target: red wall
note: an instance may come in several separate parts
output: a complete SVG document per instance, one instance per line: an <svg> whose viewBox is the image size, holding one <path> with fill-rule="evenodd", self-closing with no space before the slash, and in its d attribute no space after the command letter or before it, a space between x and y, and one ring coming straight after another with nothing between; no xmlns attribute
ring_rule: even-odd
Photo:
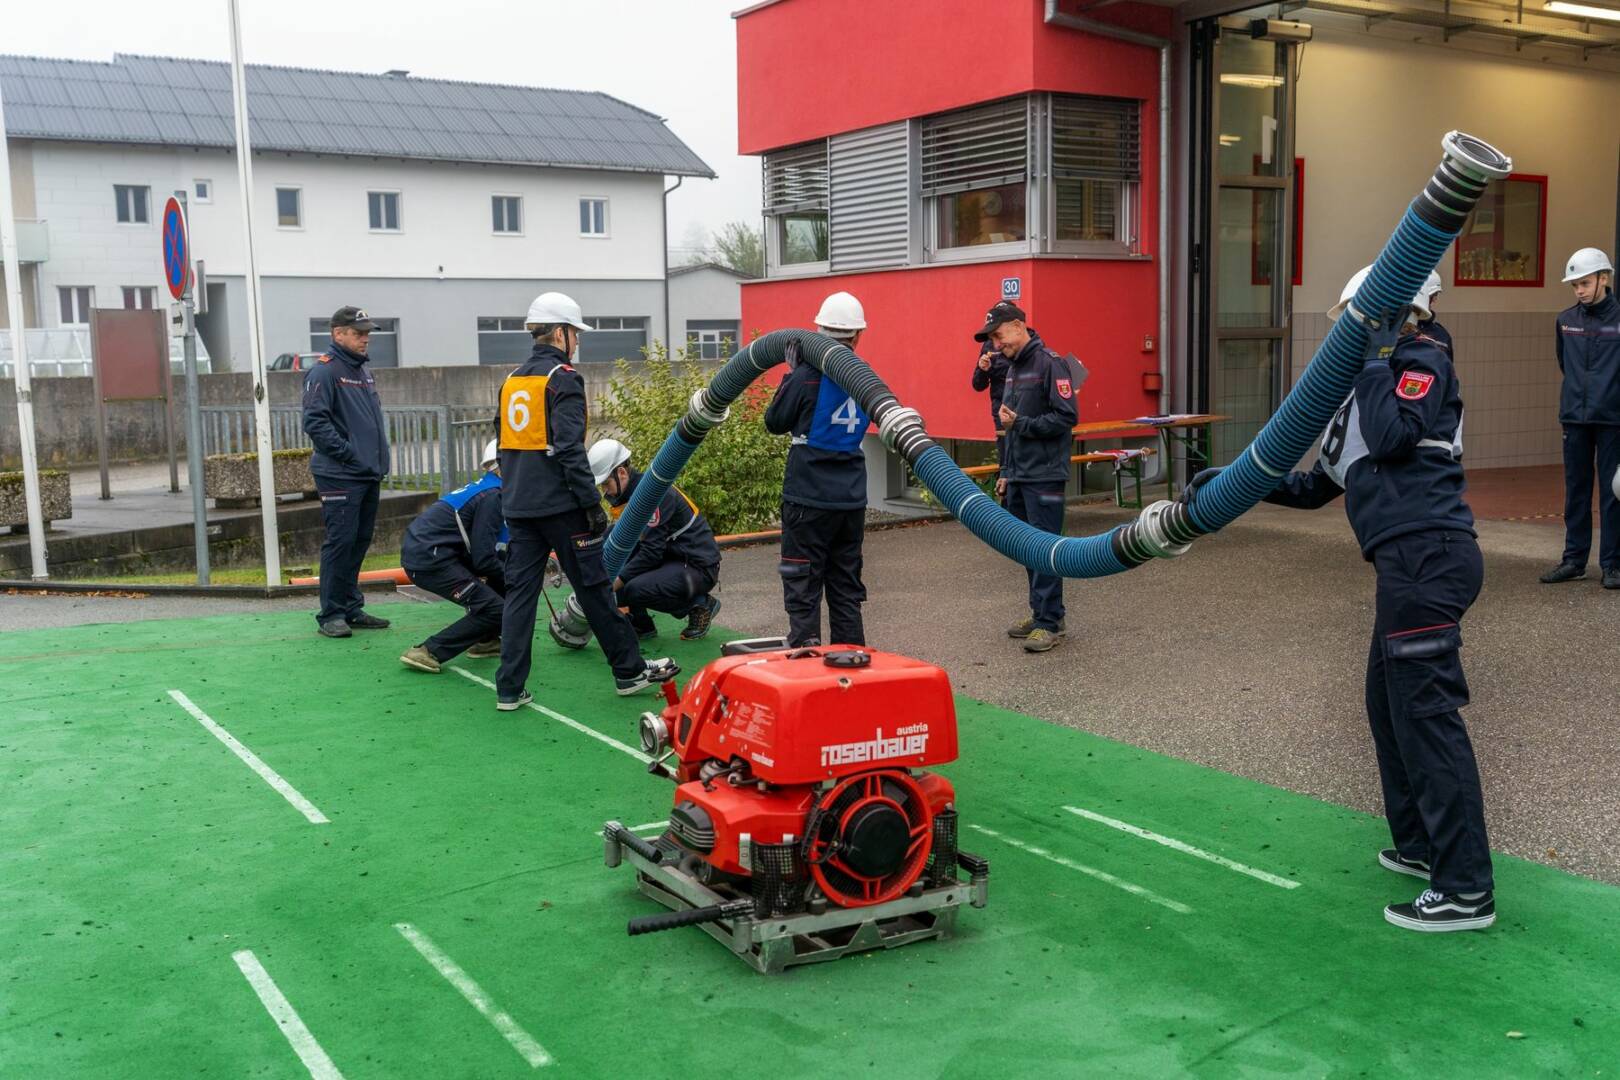
<svg viewBox="0 0 1620 1080"><path fill-rule="evenodd" d="M783 0L737 18L739 131L739 154L752 155L835 134L1038 90L1146 99L1156 126L1158 50L1045 24L1041 0ZM1171 10L1132 2L1100 8L1094 18L1168 34Z"/></svg>
<svg viewBox="0 0 1620 1080"><path fill-rule="evenodd" d="M1047 343L1061 353L1073 352L1092 373L1080 393L1080 420L1124 419L1156 410L1157 397L1141 390L1141 373L1157 370L1157 353L1142 353L1143 335L1156 335L1155 268L1151 262L1047 260L1026 260L742 283L742 336L788 327L810 327L822 299L833 290L849 290L863 302L869 328L857 350L906 405L921 411L930 433L942 438L993 439L986 394L974 394L969 380L979 347L971 337L982 325L985 311L999 298L1002 277L1022 277L1022 306Z"/></svg>

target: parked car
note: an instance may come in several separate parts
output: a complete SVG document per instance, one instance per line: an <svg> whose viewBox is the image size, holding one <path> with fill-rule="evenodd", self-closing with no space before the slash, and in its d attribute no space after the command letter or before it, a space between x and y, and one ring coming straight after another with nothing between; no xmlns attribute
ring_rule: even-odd
<svg viewBox="0 0 1620 1080"><path fill-rule="evenodd" d="M278 355L270 364L267 369L273 371L297 371L306 370L318 361L322 354L316 353L301 353L289 352Z"/></svg>

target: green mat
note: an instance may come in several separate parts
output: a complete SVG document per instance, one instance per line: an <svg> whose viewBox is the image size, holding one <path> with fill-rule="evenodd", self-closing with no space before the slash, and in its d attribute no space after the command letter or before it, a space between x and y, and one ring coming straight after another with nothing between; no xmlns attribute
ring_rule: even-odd
<svg viewBox="0 0 1620 1080"><path fill-rule="evenodd" d="M991 859L990 907L962 911L959 936L762 978L696 929L628 939L624 921L658 909L636 893L629 868L605 869L596 831L606 818L649 824L668 816L671 789L624 752L541 712L496 713L491 690L449 671L434 678L402 668L396 655L448 619L449 607L390 606L396 628L339 642L318 638L307 614L155 622L0 635L0 1076L303 1076L322 1053L345 1077L500 1077L531 1073L604 1077L721 1075L804 1076L1594 1076L1620 1068L1620 890L1500 855L1497 859L1499 922L1487 933L1416 935L1384 924L1381 905L1415 896L1423 883L1376 867L1384 823L1359 813L961 699L962 760L945 770L958 787L964 846ZM599 652L564 653L541 640L531 684L537 703L624 743L655 697L617 698ZM316 825L169 694L176 689L328 821ZM263 969L300 1021L278 1024L234 957ZM679 643L668 621L659 644L691 673L718 653L718 642ZM491 680L497 662L460 659L457 666Z"/></svg>

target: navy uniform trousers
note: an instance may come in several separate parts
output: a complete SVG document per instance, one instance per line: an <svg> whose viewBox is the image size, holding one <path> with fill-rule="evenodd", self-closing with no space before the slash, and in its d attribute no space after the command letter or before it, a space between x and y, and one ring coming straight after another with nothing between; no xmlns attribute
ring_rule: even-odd
<svg viewBox="0 0 1620 1080"><path fill-rule="evenodd" d="M358 584L358 575L373 536L380 497L380 481L351 480L316 476L315 480L321 504L321 516L325 534L321 551L319 577L320 610L317 616L318 625L337 619L353 620L362 613L363 597Z"/></svg>
<svg viewBox="0 0 1620 1080"><path fill-rule="evenodd" d="M401 554L402 567L415 585L461 606L467 614L427 639L423 646L440 663L446 662L473 646L500 637L504 602L502 593L480 579L463 554L438 547L418 547L407 539Z"/></svg>
<svg viewBox="0 0 1620 1080"><path fill-rule="evenodd" d="M1598 487L1601 531L1599 566L1605 570L1620 569L1620 501L1612 491L1615 474L1620 465L1620 426L1580 424L1563 424L1563 449L1566 488L1565 497L1566 546L1562 562L1583 566L1587 565L1592 543L1592 492L1595 479Z"/></svg>
<svg viewBox="0 0 1620 1080"><path fill-rule="evenodd" d="M828 618L828 644L865 645L861 606L868 597L862 579L865 508L826 509L786 501L782 505L782 529L779 571L783 582L785 608L789 622L788 644L796 647L821 643L821 601L825 593Z"/></svg>
<svg viewBox="0 0 1620 1080"><path fill-rule="evenodd" d="M1459 708L1468 703L1468 686L1461 666L1459 622L1480 592L1484 564L1475 538L1463 531L1437 530L1400 535L1379 545L1372 554L1377 577L1375 624L1366 674L1366 704L1380 772L1387 817L1395 847L1402 856L1431 864L1431 888L1448 893L1473 893L1494 888L1477 762Z"/></svg>
<svg viewBox="0 0 1620 1080"><path fill-rule="evenodd" d="M1016 518L1046 532L1061 535L1064 527L1065 499L1065 482L1060 480L1032 483L1008 481L1003 505ZM1062 599L1063 581L1061 576L1040 573L1026 567L1029 586L1029 605L1036 627L1055 632L1067 613Z"/></svg>
<svg viewBox="0 0 1620 1080"><path fill-rule="evenodd" d="M645 626L650 618L649 610L684 618L692 612L698 600L707 596L718 580L713 568L692 567L681 561L668 561L646 572L624 581L617 595L618 605L629 608L632 625Z"/></svg>

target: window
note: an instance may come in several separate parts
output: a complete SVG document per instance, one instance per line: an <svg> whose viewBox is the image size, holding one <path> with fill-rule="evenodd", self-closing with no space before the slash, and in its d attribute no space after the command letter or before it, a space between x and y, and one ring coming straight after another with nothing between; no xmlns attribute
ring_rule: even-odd
<svg viewBox="0 0 1620 1080"><path fill-rule="evenodd" d="M523 230L522 221L522 200L520 196L492 195L492 206L493 231L498 234L521 234Z"/></svg>
<svg viewBox="0 0 1620 1080"><path fill-rule="evenodd" d="M150 310L158 307L157 292L156 287L122 286L123 308L133 310Z"/></svg>
<svg viewBox="0 0 1620 1080"><path fill-rule="evenodd" d="M193 187L192 193L194 202L201 204L211 203L212 197L212 181L208 179L194 179L192 183Z"/></svg>
<svg viewBox="0 0 1620 1080"><path fill-rule="evenodd" d="M1136 235L1130 217L1140 179L1141 139L1141 102L1129 100L1053 95L1050 105L1051 249L1058 251L1098 250L1099 245L1127 246L1133 243Z"/></svg>
<svg viewBox="0 0 1620 1080"><path fill-rule="evenodd" d="M763 165L764 211L767 221L767 263L774 267L794 267L810 270L823 269L828 260L828 222L829 188L828 143L824 140L767 154Z"/></svg>
<svg viewBox="0 0 1620 1080"><path fill-rule="evenodd" d="M134 224L148 224L149 217L150 188L145 186L114 185L115 193L116 219L119 223Z"/></svg>
<svg viewBox="0 0 1620 1080"><path fill-rule="evenodd" d="M686 341L700 359L717 360L729 358L735 350L739 335L739 322L735 320L691 320L686 323Z"/></svg>
<svg viewBox="0 0 1620 1080"><path fill-rule="evenodd" d="M58 287L61 325L85 325L89 324L93 292L92 287Z"/></svg>
<svg viewBox="0 0 1620 1080"><path fill-rule="evenodd" d="M400 196L398 192L382 191L368 192L369 225L372 231L400 231Z"/></svg>
<svg viewBox="0 0 1620 1080"><path fill-rule="evenodd" d="M525 329L526 316L507 317L477 317L478 363L487 365L521 364L530 354L533 347L533 336Z"/></svg>
<svg viewBox="0 0 1620 1080"><path fill-rule="evenodd" d="M1506 287L1541 287L1544 283L1544 261L1546 222L1546 176L1513 174L1504 179L1491 181L1466 222L1455 245L1455 285Z"/></svg>
<svg viewBox="0 0 1620 1080"><path fill-rule="evenodd" d="M928 247L934 251L999 244L1027 244L1029 232L1027 215L1029 98L1018 98L924 120L920 132L921 195L932 202L932 226Z"/></svg>
<svg viewBox="0 0 1620 1080"><path fill-rule="evenodd" d="M608 236L607 216L608 199L586 197L579 200L580 232L582 236Z"/></svg>
<svg viewBox="0 0 1620 1080"><path fill-rule="evenodd" d="M281 228L300 229L302 225L301 189L293 187L277 187L276 192L277 226Z"/></svg>
<svg viewBox="0 0 1620 1080"><path fill-rule="evenodd" d="M399 366L399 320L395 318L383 318L373 315L370 320L378 326L370 335L368 350L369 362L373 368ZM309 319L311 351L317 353L326 351L331 344L330 315Z"/></svg>
<svg viewBox="0 0 1620 1080"><path fill-rule="evenodd" d="M580 336L579 362L611 362L619 359L640 360L648 343L648 317L599 316L595 317L587 316L584 321L593 328Z"/></svg>

